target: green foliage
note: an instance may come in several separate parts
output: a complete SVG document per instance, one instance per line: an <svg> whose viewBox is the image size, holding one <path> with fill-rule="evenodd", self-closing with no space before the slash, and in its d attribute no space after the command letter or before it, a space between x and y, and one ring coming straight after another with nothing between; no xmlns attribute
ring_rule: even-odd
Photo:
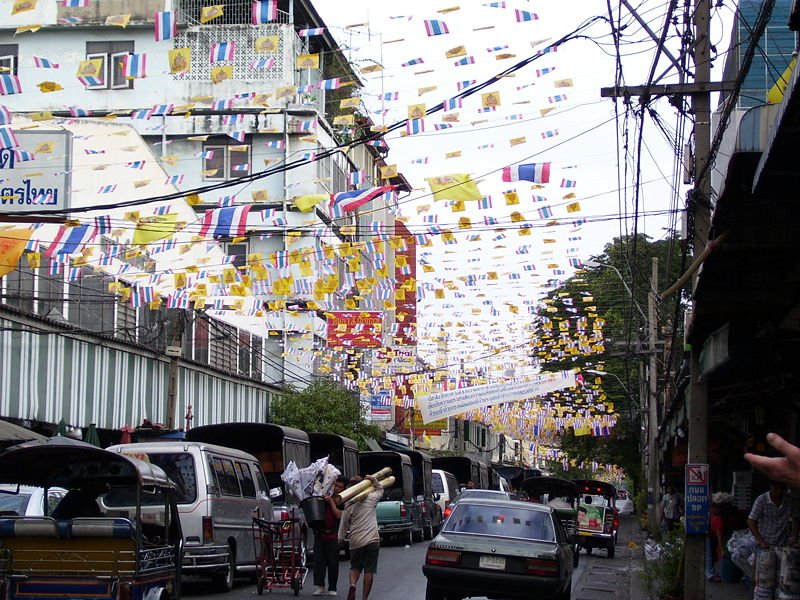
<svg viewBox="0 0 800 600"><path fill-rule="evenodd" d="M661 551L656 560L645 560L643 575L645 587L651 597L662 598L683 598L682 578L683 570L683 555L685 536L684 529L680 526L671 532L664 534L659 542Z"/></svg>
<svg viewBox="0 0 800 600"><path fill-rule="evenodd" d="M335 382L328 380L316 380L302 391L287 389L280 396L273 400L271 410L273 423L297 428L307 432L329 433L341 435L355 440L361 449L367 449L366 438L379 438L380 428L367 422L358 395Z"/></svg>

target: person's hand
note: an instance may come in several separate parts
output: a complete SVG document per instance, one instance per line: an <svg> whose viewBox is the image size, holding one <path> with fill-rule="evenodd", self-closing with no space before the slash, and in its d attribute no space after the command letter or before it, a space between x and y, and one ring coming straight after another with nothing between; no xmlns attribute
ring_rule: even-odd
<svg viewBox="0 0 800 600"><path fill-rule="evenodd" d="M371 482L374 486L378 486L379 484L379 480L373 476L372 475L368 475L364 478Z"/></svg>
<svg viewBox="0 0 800 600"><path fill-rule="evenodd" d="M760 549L767 550L771 547L770 546L763 538L761 538L757 540L757 544Z"/></svg>
<svg viewBox="0 0 800 600"><path fill-rule="evenodd" d="M800 487L800 448L788 442L775 433L768 433L767 440L771 446L783 454L783 457L770 458L749 453L744 454L744 458L750 462L752 466L763 472L769 479L785 483L791 487Z"/></svg>

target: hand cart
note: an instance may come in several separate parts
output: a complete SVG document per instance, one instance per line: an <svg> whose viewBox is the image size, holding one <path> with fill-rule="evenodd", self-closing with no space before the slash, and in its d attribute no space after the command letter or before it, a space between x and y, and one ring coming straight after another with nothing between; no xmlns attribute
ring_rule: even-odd
<svg viewBox="0 0 800 600"><path fill-rule="evenodd" d="M257 593L262 596L264 589L269 591L273 588L291 588L298 597L307 575L305 551L299 525L300 520L294 517L294 510L291 517L280 521L270 521L257 517L253 517L253 537L257 559L256 571L257 575Z"/></svg>

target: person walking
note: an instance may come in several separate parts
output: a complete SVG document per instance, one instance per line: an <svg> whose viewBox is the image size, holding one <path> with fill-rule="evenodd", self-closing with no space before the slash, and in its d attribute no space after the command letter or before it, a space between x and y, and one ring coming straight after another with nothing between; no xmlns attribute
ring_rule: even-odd
<svg viewBox="0 0 800 600"><path fill-rule="evenodd" d="M763 550L785 545L789 538L791 518L789 502L786 496L786 484L773 480L770 483L770 490L758 496L754 502L747 521L748 528L752 533L759 548Z"/></svg>
<svg viewBox="0 0 800 600"><path fill-rule="evenodd" d="M674 530L680 520L682 512L682 497L676 492L672 486L668 486L664 495L661 500L662 518L662 522L666 524L666 530L670 531Z"/></svg>
<svg viewBox="0 0 800 600"><path fill-rule="evenodd" d="M368 600L377 569L380 545L380 538L377 520L376 508L383 495L384 490L374 476L368 475L364 478L356 477L350 479L350 487L365 479L369 480L375 488L363 501L353 503L342 512L338 535L339 542L343 544L349 533L349 544L351 560L351 565L349 573L349 588L347 600L356 600L356 587L363 571L364 577L362 592L362 600Z"/></svg>
<svg viewBox="0 0 800 600"><path fill-rule="evenodd" d="M314 543L314 584L317 588L311 596L338 596L337 589L339 569L339 548L338 535L339 523L342 513L336 505L331 496L325 496L326 505L324 526L314 531L315 536ZM347 481L344 476L339 476L334 483L332 495L337 495L344 491ZM325 584L327 570L327 591Z"/></svg>

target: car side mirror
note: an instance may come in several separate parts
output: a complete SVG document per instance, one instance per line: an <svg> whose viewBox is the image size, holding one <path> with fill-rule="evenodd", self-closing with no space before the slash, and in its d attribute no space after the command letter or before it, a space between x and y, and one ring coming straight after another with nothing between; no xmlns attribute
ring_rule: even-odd
<svg viewBox="0 0 800 600"><path fill-rule="evenodd" d="M438 493L434 493L433 495L433 499L436 503L437 502L441 499L441 495Z"/></svg>
<svg viewBox="0 0 800 600"><path fill-rule="evenodd" d="M271 499L280 498L283 494L283 490L279 487L274 487L276 488L271 488L269 491L269 495Z"/></svg>

